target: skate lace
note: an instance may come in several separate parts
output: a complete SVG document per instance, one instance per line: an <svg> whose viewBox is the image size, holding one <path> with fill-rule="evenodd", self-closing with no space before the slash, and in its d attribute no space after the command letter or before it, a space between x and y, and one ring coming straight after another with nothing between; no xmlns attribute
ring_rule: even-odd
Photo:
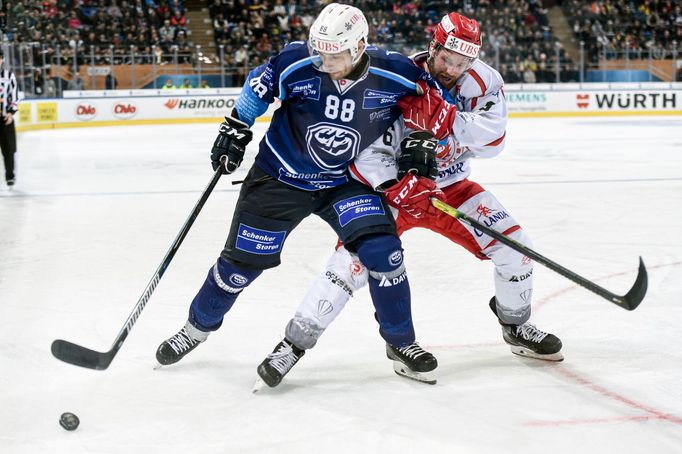
<svg viewBox="0 0 682 454"><path fill-rule="evenodd" d="M283 342L276 352L268 354L268 358L270 361L270 365L277 370L280 374L285 375L293 366L297 359L297 357L289 343Z"/></svg>
<svg viewBox="0 0 682 454"><path fill-rule="evenodd" d="M192 338L187 332L184 327L180 332L168 339L168 343L175 352L176 354L180 354L189 349L198 343L198 341Z"/></svg>
<svg viewBox="0 0 682 454"><path fill-rule="evenodd" d="M540 330L530 323L525 323L517 327L517 335L521 335L524 339L532 342L539 343L549 334Z"/></svg>
<svg viewBox="0 0 682 454"><path fill-rule="evenodd" d="M415 342L407 346L398 348L398 350L406 356L410 358L415 359L427 353Z"/></svg>

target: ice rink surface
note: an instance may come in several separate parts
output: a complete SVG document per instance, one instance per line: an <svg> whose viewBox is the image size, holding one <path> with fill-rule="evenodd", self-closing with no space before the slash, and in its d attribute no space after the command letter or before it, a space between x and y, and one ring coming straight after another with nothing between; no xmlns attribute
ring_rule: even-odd
<svg viewBox="0 0 682 454"><path fill-rule="evenodd" d="M649 293L638 310L627 312L537 264L532 322L563 339L565 362L549 363L512 356L486 303L492 295L492 266L428 231L409 231L403 238L413 295L413 313L419 341L439 358L438 385L430 386L396 376L384 352L367 290L358 293L323 337L276 389L250 394L258 363L273 349L311 280L322 270L336 240L331 230L317 218L306 219L287 241L281 266L265 274L242 294L220 330L178 365L153 371L156 346L184 324L189 304L224 243L238 189L229 182L243 178L251 162L221 180L119 354L107 371L92 371L59 362L49 353L52 340L63 338L99 351L107 351L212 174L207 156L218 125L119 127L32 132L19 135L17 190L0 192L0 453L310 453L681 453L682 441L682 117L627 117L579 119L512 119L505 152L498 159L475 161L472 178L493 192L532 237L535 250L616 293L624 293L634 282L639 254L649 270ZM75 412L82 420L77 432L65 432L58 423L60 413ZM257 148L257 138L248 148L251 160ZM268 125L256 125L258 139Z"/></svg>

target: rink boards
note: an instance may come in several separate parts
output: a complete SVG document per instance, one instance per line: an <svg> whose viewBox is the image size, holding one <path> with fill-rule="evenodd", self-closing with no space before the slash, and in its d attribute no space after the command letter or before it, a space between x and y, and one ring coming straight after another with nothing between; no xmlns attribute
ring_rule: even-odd
<svg viewBox="0 0 682 454"><path fill-rule="evenodd" d="M166 124L196 122L212 123L221 120L234 105L239 95L241 88L224 88L222 89L79 91L65 92L65 97L60 99L25 100L21 102L17 119L18 131L46 129L97 126ZM682 83L593 83L589 84L560 84L506 85L503 90L511 117L561 117L647 115L682 115ZM274 103L258 121L269 121L278 104Z"/></svg>

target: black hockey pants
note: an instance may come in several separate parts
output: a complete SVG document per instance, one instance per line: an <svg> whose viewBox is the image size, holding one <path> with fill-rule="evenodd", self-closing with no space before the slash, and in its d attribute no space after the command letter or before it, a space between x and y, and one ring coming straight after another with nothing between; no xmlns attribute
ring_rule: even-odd
<svg viewBox="0 0 682 454"><path fill-rule="evenodd" d="M1 126L0 124L0 148L2 152L5 171L5 180L9 181L14 179L14 155L16 151L16 136L15 123L13 122L6 126L0 117Z"/></svg>

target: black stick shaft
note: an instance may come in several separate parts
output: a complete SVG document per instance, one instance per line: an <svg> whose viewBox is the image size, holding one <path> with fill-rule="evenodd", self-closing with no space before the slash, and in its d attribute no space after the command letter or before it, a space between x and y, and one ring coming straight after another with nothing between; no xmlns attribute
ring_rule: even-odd
<svg viewBox="0 0 682 454"><path fill-rule="evenodd" d="M619 306L631 311L638 306L643 298L647 287L647 278L646 271L640 257L640 266L636 282L632 289L624 296L620 296L577 274L503 234L492 229L469 217L455 208L435 198L430 198L434 207L480 231L511 248L529 257L583 287Z"/></svg>
<svg viewBox="0 0 682 454"><path fill-rule="evenodd" d="M171 262L192 226L219 180L222 175L222 165L216 171L185 222L155 273L144 290L142 295L123 326L112 346L112 349L118 350L135 323Z"/></svg>
<svg viewBox="0 0 682 454"><path fill-rule="evenodd" d="M55 357L68 363L93 369L102 370L107 368L129 334L158 284L203 207L222 175L222 164L215 172L171 246L167 252L158 268L145 288L142 295L134 307L114 341L109 352L98 352L67 341L55 340L52 345L51 350Z"/></svg>

